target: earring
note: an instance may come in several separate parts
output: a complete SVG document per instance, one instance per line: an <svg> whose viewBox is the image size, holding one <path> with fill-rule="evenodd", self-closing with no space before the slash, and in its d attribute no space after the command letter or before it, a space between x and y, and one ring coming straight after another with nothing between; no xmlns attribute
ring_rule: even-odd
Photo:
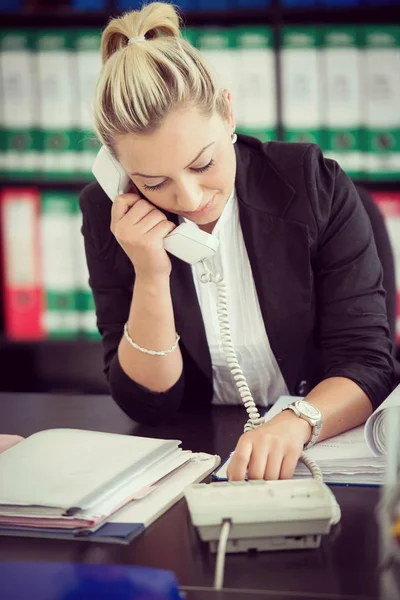
<svg viewBox="0 0 400 600"><path fill-rule="evenodd" d="M237 140L237 135L236 133L232 133L231 138L232 140L232 144L235 144Z"/></svg>

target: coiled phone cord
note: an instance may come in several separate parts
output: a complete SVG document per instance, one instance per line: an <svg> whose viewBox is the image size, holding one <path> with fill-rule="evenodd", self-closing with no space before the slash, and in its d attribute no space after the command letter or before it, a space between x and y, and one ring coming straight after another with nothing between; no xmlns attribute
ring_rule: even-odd
<svg viewBox="0 0 400 600"><path fill-rule="evenodd" d="M201 283L214 283L217 288L217 311L222 344L227 363L237 387L238 391L249 417L244 427L245 433L254 429L265 423L264 418L260 416L244 375L238 361L232 340L229 320L228 315L228 305L226 284L221 275L212 273L208 268L204 260L201 260L204 270L200 277ZM307 466L310 471L313 478L322 481L323 479L321 470L317 464L308 456L303 451L299 459Z"/></svg>

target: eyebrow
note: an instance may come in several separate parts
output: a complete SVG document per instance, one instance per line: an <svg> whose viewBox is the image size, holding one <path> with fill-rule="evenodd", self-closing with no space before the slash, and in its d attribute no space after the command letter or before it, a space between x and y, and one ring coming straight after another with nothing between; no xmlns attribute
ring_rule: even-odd
<svg viewBox="0 0 400 600"><path fill-rule="evenodd" d="M192 164L198 160L205 150L206 150L216 142L214 141L209 144L202 149L198 154L184 169L189 168ZM151 179L152 178L160 178L164 177L162 175L158 176L154 175L148 175L141 173L137 172L129 174L131 177L136 176L138 176Z"/></svg>

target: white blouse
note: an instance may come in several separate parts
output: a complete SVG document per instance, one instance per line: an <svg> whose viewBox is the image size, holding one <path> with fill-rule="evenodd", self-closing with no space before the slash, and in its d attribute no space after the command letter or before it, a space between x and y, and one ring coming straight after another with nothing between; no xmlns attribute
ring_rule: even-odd
<svg viewBox="0 0 400 600"><path fill-rule="evenodd" d="M261 312L250 265L240 224L236 193L234 189L212 233L219 239L219 250L215 256L206 260L206 265L213 273L222 275L227 286L228 314L234 348L240 365L256 404L260 406L272 405L280 395L288 395L288 390L279 367L271 349ZM200 276L204 272L202 263L192 266L193 276L204 324L212 362L214 395L212 404L238 404L242 402L225 358L220 336L217 308L217 289L215 283L201 283ZM185 218L180 218L181 222L185 222L195 227L199 226Z"/></svg>

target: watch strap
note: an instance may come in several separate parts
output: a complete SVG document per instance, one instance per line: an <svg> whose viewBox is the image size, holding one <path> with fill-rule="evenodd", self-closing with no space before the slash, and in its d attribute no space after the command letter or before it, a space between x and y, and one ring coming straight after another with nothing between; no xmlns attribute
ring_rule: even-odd
<svg viewBox="0 0 400 600"><path fill-rule="evenodd" d="M286 407L286 409L290 409L300 418L307 421L311 427L311 435L309 440L303 447L304 450L306 450L313 446L317 441L319 437L322 427L322 421L314 425L303 415L301 413L294 403Z"/></svg>
<svg viewBox="0 0 400 600"><path fill-rule="evenodd" d="M312 429L312 433L310 438L308 442L304 445L303 449L306 450L314 445L317 441L319 437L322 427L322 422L314 426L312 425L311 424Z"/></svg>

